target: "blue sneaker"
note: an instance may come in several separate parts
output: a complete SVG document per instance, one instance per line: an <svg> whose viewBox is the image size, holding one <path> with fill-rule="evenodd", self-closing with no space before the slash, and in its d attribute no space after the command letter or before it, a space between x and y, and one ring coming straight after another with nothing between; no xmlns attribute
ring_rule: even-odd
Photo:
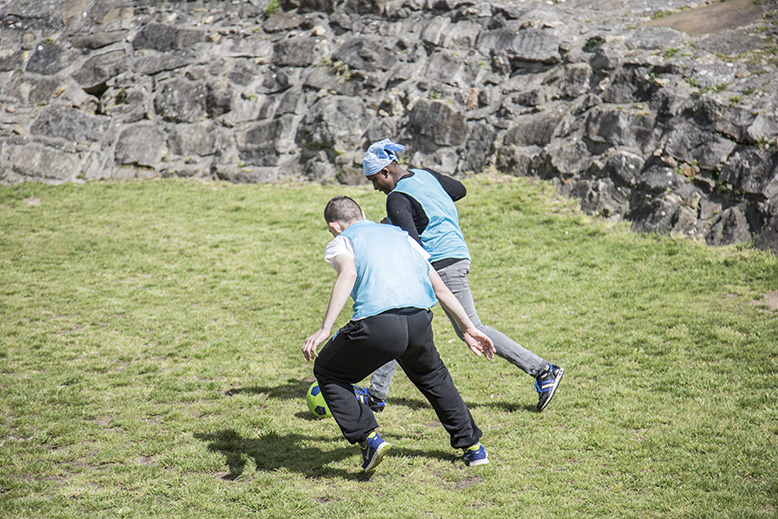
<svg viewBox="0 0 778 519"><path fill-rule="evenodd" d="M363 460L362 467L364 471L369 471L375 468L382 460L391 445L391 444L385 441L374 431L360 444Z"/></svg>
<svg viewBox="0 0 778 519"><path fill-rule="evenodd" d="M537 411L540 412L549 404L554 395L563 376L564 369L549 363L546 369L536 379L535 385L536 389L539 394L539 400L537 406Z"/></svg>
<svg viewBox="0 0 778 519"><path fill-rule="evenodd" d="M370 394L369 389L354 385L354 392L358 400L363 403L369 406L370 409L374 412L383 412L385 405L385 401L376 398Z"/></svg>
<svg viewBox="0 0 778 519"><path fill-rule="evenodd" d="M464 450L464 460L467 466L475 466L479 465L488 464L489 462L486 450L479 443L478 443Z"/></svg>

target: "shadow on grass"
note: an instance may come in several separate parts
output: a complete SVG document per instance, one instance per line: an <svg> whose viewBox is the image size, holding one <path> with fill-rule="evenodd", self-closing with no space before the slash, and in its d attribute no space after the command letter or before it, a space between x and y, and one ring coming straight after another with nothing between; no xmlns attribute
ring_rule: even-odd
<svg viewBox="0 0 778 519"><path fill-rule="evenodd" d="M230 428L213 433L196 433L195 438L208 443L208 450L224 455L230 473L222 479L233 480L242 475L249 460L253 460L257 470L270 472L283 468L297 472L311 478L328 477L336 477L354 480L367 480L371 476L327 466L349 458L361 463L358 449L350 445L329 451L325 451L318 447L309 445L325 441L335 441L335 437L331 440L294 434L280 435L272 431L257 438L246 438Z"/></svg>
<svg viewBox="0 0 778 519"><path fill-rule="evenodd" d="M321 441L337 441L340 437L329 439L316 438L295 434L279 435L273 431L258 438L245 438L231 428L212 433L200 433L193 435L198 439L207 443L208 450L222 454L229 468L229 473L222 478L229 481L237 479L244 473L248 461L252 459L258 471L274 471L283 468L297 472L309 478L340 478L357 481L368 481L373 473L360 472L356 464L353 471L329 467L327 466L351 458L355 463L360 463L361 459L355 446L350 445L330 451L323 451L317 447L307 445ZM459 463L461 458L450 451L436 450L432 451L402 447L394 442L388 455L387 462L392 457L422 458L435 459L452 463Z"/></svg>
<svg viewBox="0 0 778 519"><path fill-rule="evenodd" d="M226 396L232 396L240 394L266 394L268 397L285 400L294 400L302 398L304 399L308 389L314 379L297 379L289 378L284 385L275 386L259 387L236 388L226 391Z"/></svg>
<svg viewBox="0 0 778 519"><path fill-rule="evenodd" d="M461 451L444 450L425 450L406 448L402 447L391 441L391 435L384 439L389 439L392 446L384 463L391 462L391 457L423 458L428 459L436 459L454 464L460 463L462 458Z"/></svg>
<svg viewBox="0 0 778 519"><path fill-rule="evenodd" d="M478 403L472 403L466 402L469 409L486 408L490 408L499 411L511 413L520 410L528 412L537 413L536 407L536 403L528 404L522 404L497 401L496 402ZM387 406L392 405L402 405L411 409L416 410L424 408L431 408L430 404L425 399L395 399L389 398L387 401Z"/></svg>
<svg viewBox="0 0 778 519"><path fill-rule="evenodd" d="M273 386L262 386L230 389L224 394L231 396L242 394L264 394L269 397L284 400L296 400L304 397L310 385L314 379L299 379L289 378L283 385ZM468 407L472 409L482 407L510 413L521 410L529 412L536 412L535 404L520 404L497 401L485 403L467 403ZM390 397L387 401L387 405L401 405L414 410L424 408L429 408L430 404L425 399L395 399Z"/></svg>

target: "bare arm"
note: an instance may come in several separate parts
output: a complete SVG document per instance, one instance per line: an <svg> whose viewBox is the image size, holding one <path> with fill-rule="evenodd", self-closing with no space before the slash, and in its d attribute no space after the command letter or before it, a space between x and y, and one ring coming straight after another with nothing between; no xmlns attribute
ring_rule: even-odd
<svg viewBox="0 0 778 519"><path fill-rule="evenodd" d="M463 332L465 342L476 355L481 356L482 354L489 359L493 358L495 350L492 341L482 332L476 328L467 315L464 309L454 295L446 286L440 277L434 269L430 268L429 276L436 296L441 304L448 313L454 317L459 327Z"/></svg>
<svg viewBox="0 0 778 519"><path fill-rule="evenodd" d="M318 356L316 349L320 344L329 338L332 327L341 311L347 301L356 280L356 270L354 258L347 254L341 254L332 259L332 263L337 273L337 278L334 284L322 324L319 329L305 340L302 350L306 360L311 360Z"/></svg>

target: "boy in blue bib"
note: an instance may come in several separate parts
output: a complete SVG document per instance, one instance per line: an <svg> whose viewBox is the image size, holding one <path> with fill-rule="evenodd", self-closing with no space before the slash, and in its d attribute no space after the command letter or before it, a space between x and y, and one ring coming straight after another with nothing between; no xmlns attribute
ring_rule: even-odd
<svg viewBox="0 0 778 519"><path fill-rule="evenodd" d="M320 329L305 340L302 350L306 360L315 359L314 373L330 411L346 439L351 443L359 443L362 450L364 471L372 470L383 458L389 446L375 431L378 425L369 406L355 398L353 386L384 364L396 359L409 378L429 401L449 435L452 448L464 449L464 461L470 466L488 463L487 453L479 442L481 433L454 384L434 345L430 309L438 300L464 331L464 340L474 353L492 359L494 348L490 339L473 325L461 305L431 267L422 248L401 229L368 221L355 201L347 197L335 197L328 203L324 215L333 238L324 256L338 272ZM330 338L331 328L350 295L353 300L353 318ZM326 341L325 346L317 354L317 347Z"/></svg>
<svg viewBox="0 0 778 519"><path fill-rule="evenodd" d="M406 170L399 166L397 152L402 151L404 146L385 139L371 145L363 159L364 173L375 189L387 194L387 222L403 229L419 242L430 255L430 261L446 285L455 295L476 327L490 337L498 355L534 378L539 398L536 409L541 412L551 401L561 381L564 369L548 362L511 339L501 332L482 323L477 312L467 279L470 269L470 254L461 231L455 202L467 194L463 184L455 179L431 170L419 169ZM377 370L371 378L371 386L367 388L355 387L356 396L366 402L376 411L382 411L397 364L391 362ZM450 319L457 334L462 338L462 332L455 320Z"/></svg>

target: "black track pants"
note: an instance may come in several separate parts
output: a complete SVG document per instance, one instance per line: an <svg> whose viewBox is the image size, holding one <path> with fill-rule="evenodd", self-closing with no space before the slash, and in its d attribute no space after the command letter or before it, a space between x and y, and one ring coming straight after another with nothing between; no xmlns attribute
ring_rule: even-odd
<svg viewBox="0 0 778 519"><path fill-rule="evenodd" d="M482 434L456 388L435 347L431 325L432 311L411 308L389 311L362 320L349 322L322 348L314 366L314 372L329 408L347 440L351 443L361 441L378 426L373 413L368 406L360 403L354 395L352 384L358 383L388 361L396 359L409 378L429 401L442 424L450 434L452 448L465 448L477 443Z"/></svg>

